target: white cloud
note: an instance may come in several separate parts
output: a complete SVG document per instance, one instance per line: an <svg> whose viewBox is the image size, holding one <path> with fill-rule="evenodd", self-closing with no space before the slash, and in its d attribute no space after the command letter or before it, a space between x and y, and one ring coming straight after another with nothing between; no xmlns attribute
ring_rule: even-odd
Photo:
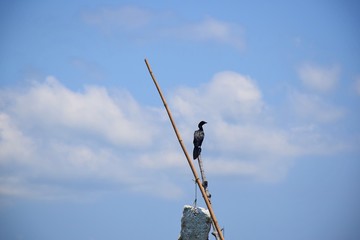
<svg viewBox="0 0 360 240"><path fill-rule="evenodd" d="M315 122L325 123L329 123L334 122L342 118L345 113L344 109L337 106L326 101L318 95L308 94L293 91L290 96L290 101L291 107L297 114L299 116L306 119L309 119Z"/></svg>
<svg viewBox="0 0 360 240"><path fill-rule="evenodd" d="M172 99L172 103L177 112L191 121L195 121L195 119L206 118L210 121L219 117L228 119L229 120L238 120L254 116L261 113L264 106L261 97L261 93L254 83L251 78L243 76L235 72L225 71L215 75L210 83L202 86L197 89L183 88L177 91Z"/></svg>
<svg viewBox="0 0 360 240"><path fill-rule="evenodd" d="M299 125L294 127L290 129L289 134L291 141L296 143L298 146L302 146L303 154L308 155L318 155L329 156L333 154L337 154L337 153L346 151L348 149L352 148L350 144L344 142L336 138L341 138L338 136L334 136L333 133L330 133L321 129L324 126L317 124L311 123L309 124Z"/></svg>
<svg viewBox="0 0 360 240"><path fill-rule="evenodd" d="M122 6L115 8L104 8L82 13L82 17L85 23L99 29L103 32L110 35L113 34L122 33L122 37L126 36L131 39L141 40L141 42L156 38L169 38L179 40L188 40L200 42L209 42L218 43L230 46L240 50L244 50L245 44L243 30L240 25L229 22L219 20L212 17L208 17L198 22L193 22L184 24L182 19L175 14L169 13L165 11L161 12L157 12L147 9L134 6Z"/></svg>
<svg viewBox="0 0 360 240"><path fill-rule="evenodd" d="M81 91L75 91L63 86L56 78L49 76L43 83L35 83L21 91L9 90L0 92L2 111L0 115L0 164L2 174L0 180L0 194L27 197L38 197L45 196L49 198L68 197L79 194L94 194L122 189L144 192L158 196L173 198L182 196L181 179L190 171L162 107L153 109L140 105L125 91L119 91L113 96L104 87L88 86ZM205 168L210 175L244 176L265 181L277 181L285 177L295 158L304 154L321 154L335 144L331 141L323 141L322 136L314 127L304 131L299 128L287 129L273 124L260 90L253 79L235 72L225 71L214 75L212 80L196 88L180 88L171 93L168 101L184 141L188 148L188 152L192 151L192 135L199 120L208 120L205 126L206 136L203 145L203 158L206 163ZM301 109L308 109L305 113L326 121L337 119L340 114L319 99L308 103L305 97L299 94L293 97ZM324 143L316 149L308 146L318 141Z"/></svg>
<svg viewBox="0 0 360 240"><path fill-rule="evenodd" d="M12 123L11 119L8 115L4 113L0 113L0 164L6 164L13 161L20 161L28 159L32 152L34 147L32 141L27 137Z"/></svg>
<svg viewBox="0 0 360 240"><path fill-rule="evenodd" d="M33 125L30 127L46 127L55 129L62 128L72 129L84 133L88 133L103 137L107 140L116 145L142 146L150 143L153 134L151 130L143 132L141 130L145 128L143 120L150 116L144 116L140 108L132 97L126 92L121 93L123 101L116 103L109 95L106 89L99 87L86 87L84 93L80 93L74 92L61 85L54 77L47 77L45 84L36 84L24 94L16 98L14 102L13 114L23 121L24 126L28 121Z"/></svg>
<svg viewBox="0 0 360 240"><path fill-rule="evenodd" d="M196 89L183 88L174 93L170 101L173 109L176 109L175 116L180 116L185 119L181 129L184 132L187 139L192 138L192 133L198 121L203 120L208 121L208 125L205 125L206 133L206 139L204 143L205 152L203 157L208 157L206 161L208 165L208 171L213 174L221 174L246 175L258 179L275 180L284 176L284 167L279 166L289 165L288 160L300 154L301 148L291 143L287 132L272 126L268 126L266 119L266 106L262 99L260 91L251 78L242 75L235 72L226 71L216 74L212 80Z"/></svg>
<svg viewBox="0 0 360 240"><path fill-rule="evenodd" d="M124 6L117 8L104 8L96 10L97 11L83 13L83 18L86 23L96 26L106 32L113 31L119 29L136 29L141 28L147 26L150 22L153 16L151 12L145 9L133 6Z"/></svg>
<svg viewBox="0 0 360 240"><path fill-rule="evenodd" d="M171 132L160 129L164 119L159 112L138 105L127 91L118 91L116 97L109 94L107 90L101 87L89 86L82 91L73 91L67 88L54 78L50 76L42 83L35 83L22 91L10 90L6 92L1 92L0 99L3 104L3 109L0 115L0 154L2 174L0 181L0 194L28 197L40 197L44 194L50 198L65 195L78 194L74 186L79 184L84 186L84 179L103 181L105 189L114 185L121 185L130 190L150 189L156 186L157 166L148 174L149 167L142 167L143 156L148 153L148 159L156 159L155 164L162 164L169 161L168 157L177 156L178 149L166 148L170 144ZM168 183L157 189L154 194L165 196L170 198L181 195L182 191L179 187L175 186L174 180L169 176ZM173 158L164 166L168 168L185 167L177 162L183 159ZM159 151L166 151L164 155ZM71 184L66 183L71 179ZM176 145L175 138L173 142Z"/></svg>
<svg viewBox="0 0 360 240"><path fill-rule="evenodd" d="M244 49L245 45L244 36L243 31L241 26L223 21L218 20L214 18L207 18L200 22L196 22L171 29L172 30L167 30L167 33L181 39L187 39L199 41L211 41L224 44L229 45L236 48L240 50Z"/></svg>
<svg viewBox="0 0 360 240"><path fill-rule="evenodd" d="M322 92L327 92L333 90L337 83L339 78L340 70L339 66L325 67L323 67L311 64L303 64L298 70L299 76L304 85L311 89L316 90Z"/></svg>

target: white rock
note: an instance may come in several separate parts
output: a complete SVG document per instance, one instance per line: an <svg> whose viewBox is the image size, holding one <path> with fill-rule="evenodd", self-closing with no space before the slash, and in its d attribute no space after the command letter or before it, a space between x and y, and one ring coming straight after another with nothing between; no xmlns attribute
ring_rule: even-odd
<svg viewBox="0 0 360 240"><path fill-rule="evenodd" d="M189 205L185 205L183 211L183 215L181 221L181 231L178 240L207 240L208 238L211 226L211 217L209 211L206 209L199 207L194 208L194 207Z"/></svg>

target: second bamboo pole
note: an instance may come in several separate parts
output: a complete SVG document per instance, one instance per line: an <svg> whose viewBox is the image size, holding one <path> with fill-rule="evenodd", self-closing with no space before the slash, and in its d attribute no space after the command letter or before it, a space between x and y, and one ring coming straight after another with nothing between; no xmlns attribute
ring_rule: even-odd
<svg viewBox="0 0 360 240"><path fill-rule="evenodd" d="M182 140L180 135L178 131L169 108L168 107L165 99L152 71L147 59L145 59L145 62L149 72L156 87L161 98L168 115L175 133L182 149L194 176L196 182L202 194L204 200L209 211L214 225L217 232L219 236L220 240L224 240L224 238L221 230L219 226L214 212L205 190L202 185L195 168Z"/></svg>

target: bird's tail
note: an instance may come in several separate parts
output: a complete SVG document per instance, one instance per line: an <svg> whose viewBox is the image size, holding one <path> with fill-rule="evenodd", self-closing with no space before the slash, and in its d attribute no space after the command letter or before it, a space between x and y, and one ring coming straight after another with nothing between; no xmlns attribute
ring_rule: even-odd
<svg viewBox="0 0 360 240"><path fill-rule="evenodd" d="M193 159L196 160L199 156L201 152L201 147L194 147L193 154Z"/></svg>

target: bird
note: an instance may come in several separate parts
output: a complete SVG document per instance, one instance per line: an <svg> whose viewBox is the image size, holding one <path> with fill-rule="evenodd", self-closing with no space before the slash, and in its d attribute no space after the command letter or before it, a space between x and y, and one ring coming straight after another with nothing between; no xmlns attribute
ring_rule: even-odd
<svg viewBox="0 0 360 240"><path fill-rule="evenodd" d="M206 121L202 121L198 124L198 128L200 128L194 132L194 136L193 145L194 143L193 158L194 160L198 158L201 152L201 146L205 135L203 129L203 125L207 123Z"/></svg>

